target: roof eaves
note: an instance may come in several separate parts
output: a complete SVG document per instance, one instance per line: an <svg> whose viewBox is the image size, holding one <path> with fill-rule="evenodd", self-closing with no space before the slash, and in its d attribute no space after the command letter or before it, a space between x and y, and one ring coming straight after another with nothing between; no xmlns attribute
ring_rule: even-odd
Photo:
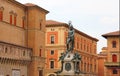
<svg viewBox="0 0 120 76"><path fill-rule="evenodd" d="M115 37L120 36L120 31L116 31L108 33L101 35L105 38L110 37Z"/></svg>
<svg viewBox="0 0 120 76"><path fill-rule="evenodd" d="M47 24L46 27L55 27L64 26L68 28L69 28L69 25L65 23L61 23L59 24ZM74 28L76 32L77 32L82 35L87 37L96 41L100 41L99 40L88 35Z"/></svg>
<svg viewBox="0 0 120 76"><path fill-rule="evenodd" d="M120 35L105 35L107 34L101 36L105 38L110 37L116 37L120 36Z"/></svg>
<svg viewBox="0 0 120 76"><path fill-rule="evenodd" d="M65 23L62 23L58 24L46 24L46 27L56 27L63 26L67 27L69 26Z"/></svg>
<svg viewBox="0 0 120 76"><path fill-rule="evenodd" d="M23 4L15 0L8 0L6 1L12 2L18 5L20 5L20 6L25 8L26 6Z"/></svg>
<svg viewBox="0 0 120 76"><path fill-rule="evenodd" d="M37 5L35 6L44 11L45 11L46 14L50 12L49 11Z"/></svg>
<svg viewBox="0 0 120 76"><path fill-rule="evenodd" d="M91 36L84 33L74 28L77 33L78 31L78 33L83 35L84 36L89 37L87 38L94 39L95 41L99 41L99 40L93 37L91 37Z"/></svg>
<svg viewBox="0 0 120 76"><path fill-rule="evenodd" d="M35 7L43 11L47 14L50 12L45 9L37 5L33 5L29 6L26 5L26 7L30 8L28 7L32 8L30 7Z"/></svg>

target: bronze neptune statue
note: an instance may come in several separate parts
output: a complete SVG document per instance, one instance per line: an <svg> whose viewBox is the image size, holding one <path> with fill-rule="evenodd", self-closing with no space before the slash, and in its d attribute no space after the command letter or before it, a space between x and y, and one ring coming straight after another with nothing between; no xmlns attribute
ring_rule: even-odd
<svg viewBox="0 0 120 76"><path fill-rule="evenodd" d="M69 23L69 29L68 33L67 44L66 42L67 46L67 52L73 51L74 47L74 29L70 21Z"/></svg>
<svg viewBox="0 0 120 76"><path fill-rule="evenodd" d="M80 66L79 68L80 64L79 66L81 59L81 55L79 53L75 52L73 52L74 48L74 36L75 32L73 27L71 23L71 22L68 23L69 27L68 34L66 45L66 49L67 48L65 52L61 53L61 56L60 56L58 61L61 61L61 70L60 70L54 73L58 74L56 75L59 76L75 76L80 74L81 73L80 70Z"/></svg>

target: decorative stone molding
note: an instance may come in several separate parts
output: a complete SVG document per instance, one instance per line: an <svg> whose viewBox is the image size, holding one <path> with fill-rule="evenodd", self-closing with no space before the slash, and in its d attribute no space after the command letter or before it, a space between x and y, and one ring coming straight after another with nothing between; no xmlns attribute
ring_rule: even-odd
<svg viewBox="0 0 120 76"><path fill-rule="evenodd" d="M0 8L0 11L3 11L4 9L4 7L2 5Z"/></svg>
<svg viewBox="0 0 120 76"><path fill-rule="evenodd" d="M16 18L17 14L18 13L16 13L12 10L8 13L15 16Z"/></svg>
<svg viewBox="0 0 120 76"><path fill-rule="evenodd" d="M17 15L17 13L14 13L15 18Z"/></svg>
<svg viewBox="0 0 120 76"><path fill-rule="evenodd" d="M14 64L12 65L17 64L23 65L24 63L24 65L28 64L31 60L31 54L32 50L29 48L24 47L20 46L7 43L1 42L0 43L0 63L4 64L2 63L6 64L4 63L9 64ZM25 53L25 55L22 54Z"/></svg>
<svg viewBox="0 0 120 76"><path fill-rule="evenodd" d="M8 13L10 14L14 14L13 10L12 10Z"/></svg>

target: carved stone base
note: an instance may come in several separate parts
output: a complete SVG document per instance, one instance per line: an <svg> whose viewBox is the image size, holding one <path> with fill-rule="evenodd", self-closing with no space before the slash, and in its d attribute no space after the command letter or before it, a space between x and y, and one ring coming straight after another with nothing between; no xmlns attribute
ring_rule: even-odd
<svg viewBox="0 0 120 76"><path fill-rule="evenodd" d="M79 60L74 59L75 57L75 53L68 52L70 53L67 53L63 61L62 60L62 64L61 71L59 71L57 72L57 76L80 76L79 73L80 75L79 71L78 67L79 69L79 65L78 66L77 61L79 63Z"/></svg>

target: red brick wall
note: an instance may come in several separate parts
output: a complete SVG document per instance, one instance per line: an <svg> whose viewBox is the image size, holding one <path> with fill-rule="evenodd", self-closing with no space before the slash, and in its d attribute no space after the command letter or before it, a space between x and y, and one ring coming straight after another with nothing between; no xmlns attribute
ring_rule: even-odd
<svg viewBox="0 0 120 76"><path fill-rule="evenodd" d="M51 35L53 35L55 36L55 43L53 44L57 44L58 42L58 32L47 32L47 44L50 44L51 39L50 41Z"/></svg>
<svg viewBox="0 0 120 76"><path fill-rule="evenodd" d="M50 51L51 53L51 50L48 50L47 53L47 64L46 68L50 68L50 60L53 59L54 61L54 68L58 68L58 50L54 50L54 55L51 55Z"/></svg>

